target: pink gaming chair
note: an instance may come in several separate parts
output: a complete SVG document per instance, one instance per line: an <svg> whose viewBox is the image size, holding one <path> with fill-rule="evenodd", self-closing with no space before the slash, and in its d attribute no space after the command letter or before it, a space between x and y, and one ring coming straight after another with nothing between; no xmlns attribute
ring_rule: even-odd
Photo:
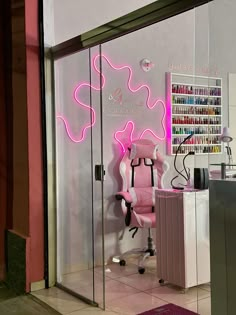
<svg viewBox="0 0 236 315"><path fill-rule="evenodd" d="M130 227L129 231L134 231L132 237L134 237L139 228L147 228L149 233L148 236L148 244L147 248L141 249L134 249L125 253L120 256L120 265L123 266L127 264L124 258L126 255L135 253L141 255L138 263L138 270L141 275L145 272L144 263L145 259L150 256L154 256L156 253L155 247L151 235L151 228L155 228L156 224L156 220L154 208L155 204L155 190L163 188L163 178L169 168L169 164L165 161L163 159L157 150L157 146L150 140L145 139L141 139L132 142L130 148L128 148L121 161L120 166L120 172L122 179L122 191L116 193L116 199L121 201L122 212L125 217L125 224Z"/></svg>

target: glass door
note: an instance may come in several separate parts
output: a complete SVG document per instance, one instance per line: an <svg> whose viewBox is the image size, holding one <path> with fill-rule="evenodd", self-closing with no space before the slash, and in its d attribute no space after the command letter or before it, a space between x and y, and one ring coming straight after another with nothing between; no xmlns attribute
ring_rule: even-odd
<svg viewBox="0 0 236 315"><path fill-rule="evenodd" d="M92 75L91 69L94 55L99 54L100 46L62 57L54 61L55 96L56 154L56 187L57 205L56 209L57 223L57 285L72 294L79 297L92 304L104 308L105 303L104 290L104 275L103 206L103 157L101 95L101 80L100 61L97 62L97 73Z"/></svg>

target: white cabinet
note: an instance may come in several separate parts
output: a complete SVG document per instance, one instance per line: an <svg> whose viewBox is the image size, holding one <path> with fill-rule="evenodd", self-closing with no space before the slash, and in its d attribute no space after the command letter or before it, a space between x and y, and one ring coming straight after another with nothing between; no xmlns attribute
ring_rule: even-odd
<svg viewBox="0 0 236 315"><path fill-rule="evenodd" d="M181 191L177 190L156 190L156 203L155 207L156 215L156 237L157 259L157 277L183 288L187 288L210 282L210 260L209 237L209 194L208 190Z"/></svg>
<svg viewBox="0 0 236 315"><path fill-rule="evenodd" d="M180 154L185 154L193 150L196 154L218 154L222 152L222 145L219 138L222 132L222 79L220 78L187 75L185 74L167 73L167 128L168 154L175 154L179 145L184 139L187 136L192 133L194 136L182 146Z"/></svg>

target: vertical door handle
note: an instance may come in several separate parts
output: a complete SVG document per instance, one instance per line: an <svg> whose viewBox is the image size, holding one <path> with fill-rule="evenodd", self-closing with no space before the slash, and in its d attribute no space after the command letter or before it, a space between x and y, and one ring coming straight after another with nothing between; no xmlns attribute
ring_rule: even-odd
<svg viewBox="0 0 236 315"><path fill-rule="evenodd" d="M104 180L105 173L104 166L105 165L95 165L95 179L96 181L100 181Z"/></svg>

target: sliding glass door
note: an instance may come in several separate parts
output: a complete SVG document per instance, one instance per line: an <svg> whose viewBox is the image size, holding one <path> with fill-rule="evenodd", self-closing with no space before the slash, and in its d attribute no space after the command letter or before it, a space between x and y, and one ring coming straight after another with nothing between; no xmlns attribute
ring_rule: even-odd
<svg viewBox="0 0 236 315"><path fill-rule="evenodd" d="M94 54L99 54L100 46L63 57L54 61L56 138L56 161L57 229L57 285L62 288L94 305L98 304L104 308L104 277L103 268L104 264L103 223L103 157L101 99L101 90L100 63L98 59L96 75L92 75L91 70ZM95 267L100 271L95 274Z"/></svg>

